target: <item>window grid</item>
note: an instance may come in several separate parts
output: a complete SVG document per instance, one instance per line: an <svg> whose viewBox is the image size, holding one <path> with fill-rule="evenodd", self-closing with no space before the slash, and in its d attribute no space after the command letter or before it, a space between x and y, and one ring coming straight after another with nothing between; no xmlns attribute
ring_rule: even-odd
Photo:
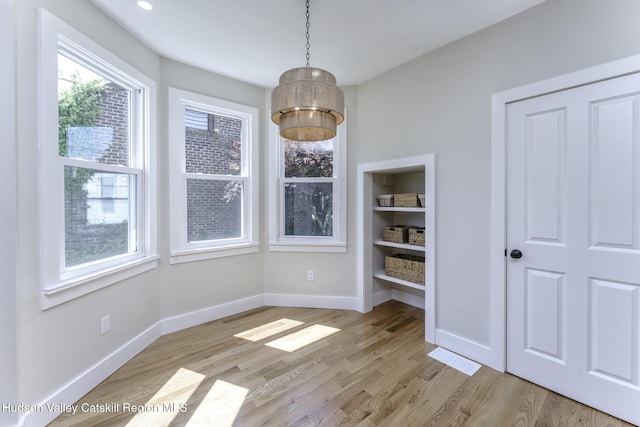
<svg viewBox="0 0 640 427"><path fill-rule="evenodd" d="M201 95L170 88L170 136L173 152L171 159L171 196L177 203L172 203L171 240L172 263L197 260L257 251L257 212L253 209L257 204L257 190L253 178L257 152L252 142L253 135L257 135L256 126L257 109L230 103ZM193 126L193 117L198 117L208 126Z"/></svg>
<svg viewBox="0 0 640 427"><path fill-rule="evenodd" d="M288 141L279 135L277 126L271 125L271 143L270 164L274 173L270 175L269 220L269 250L280 252L346 252L346 121L338 126L338 134L332 140L312 142L302 142Z"/></svg>
<svg viewBox="0 0 640 427"><path fill-rule="evenodd" d="M58 75L61 82L58 86L58 119L60 132L58 143L60 166L64 171L64 194L65 228L64 249L61 253L60 280L73 278L78 270L94 269L88 264L99 263L105 267L117 264L122 257L140 256L138 243L141 239L138 214L141 210L140 192L136 191L137 183L142 183L142 172L135 147L141 143L136 138L135 128L141 126L134 105L137 91L131 90L114 83L105 76L107 72L97 64L89 69L85 66L89 61L76 61L79 55L71 53L69 48L58 47ZM119 221L114 221L113 215L108 214L110 204L106 202L103 209L102 199L113 199L113 195L103 196L103 190L113 190L113 186L103 189L101 178L105 166L115 167L114 174L127 178L127 201L120 211ZM96 192L100 197L89 198L92 185L99 188Z"/></svg>
<svg viewBox="0 0 640 427"><path fill-rule="evenodd" d="M292 141L280 138L280 193L280 209L281 215L280 230L281 238L315 240L325 240L333 238L333 207L335 203L335 195L333 190L336 179L333 165L335 157L334 149L336 138L327 141L311 142L302 142Z"/></svg>
<svg viewBox="0 0 640 427"><path fill-rule="evenodd" d="M40 229L42 237L42 254L40 266L42 282L42 308L46 309L118 282L157 266L155 250L155 173L153 169L154 114L147 104L156 98L154 82L45 10L41 10L39 38L39 104L41 109L38 119L40 142L39 159ZM123 106L119 119L109 122L105 115L116 111L107 105L110 101L114 106ZM106 179L103 196L102 177L114 177L113 187ZM71 79L73 71L79 75Z"/></svg>

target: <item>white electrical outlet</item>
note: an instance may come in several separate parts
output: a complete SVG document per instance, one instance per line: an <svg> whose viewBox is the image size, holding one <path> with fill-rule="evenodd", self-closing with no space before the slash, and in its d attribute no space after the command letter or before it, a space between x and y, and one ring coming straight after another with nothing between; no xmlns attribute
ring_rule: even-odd
<svg viewBox="0 0 640 427"><path fill-rule="evenodd" d="M103 335L110 331L110 317L111 316L107 315L101 318L101 335Z"/></svg>
<svg viewBox="0 0 640 427"><path fill-rule="evenodd" d="M307 273L307 280L309 281L313 281L314 279L314 272L313 270L309 270Z"/></svg>

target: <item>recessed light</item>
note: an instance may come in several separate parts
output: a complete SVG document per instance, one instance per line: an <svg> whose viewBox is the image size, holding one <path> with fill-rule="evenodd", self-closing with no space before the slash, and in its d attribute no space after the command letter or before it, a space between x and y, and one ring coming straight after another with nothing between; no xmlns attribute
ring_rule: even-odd
<svg viewBox="0 0 640 427"><path fill-rule="evenodd" d="M143 9L149 11L153 9L153 5L149 2L144 0L138 0L137 3L138 6Z"/></svg>

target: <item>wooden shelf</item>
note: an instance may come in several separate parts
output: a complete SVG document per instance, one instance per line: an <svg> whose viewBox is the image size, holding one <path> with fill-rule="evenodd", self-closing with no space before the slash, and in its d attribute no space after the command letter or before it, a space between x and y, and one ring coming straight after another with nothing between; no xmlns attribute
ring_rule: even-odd
<svg viewBox="0 0 640 427"><path fill-rule="evenodd" d="M404 286L412 288L421 290L425 290L425 285L420 284L400 279L386 275L384 270L379 270L381 271L376 271L373 275L373 277Z"/></svg>
<svg viewBox="0 0 640 427"><path fill-rule="evenodd" d="M392 242L381 240L375 240L373 243L374 245L395 248L409 250L414 251L425 252L425 246L414 245L410 244L405 244Z"/></svg>

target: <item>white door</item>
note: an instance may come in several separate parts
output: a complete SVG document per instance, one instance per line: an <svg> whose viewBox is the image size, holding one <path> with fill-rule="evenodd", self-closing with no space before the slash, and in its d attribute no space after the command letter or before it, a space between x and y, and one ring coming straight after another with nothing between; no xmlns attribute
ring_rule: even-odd
<svg viewBox="0 0 640 427"><path fill-rule="evenodd" d="M507 371L635 424L640 424L640 75L631 75L533 98L510 104L507 110Z"/></svg>

